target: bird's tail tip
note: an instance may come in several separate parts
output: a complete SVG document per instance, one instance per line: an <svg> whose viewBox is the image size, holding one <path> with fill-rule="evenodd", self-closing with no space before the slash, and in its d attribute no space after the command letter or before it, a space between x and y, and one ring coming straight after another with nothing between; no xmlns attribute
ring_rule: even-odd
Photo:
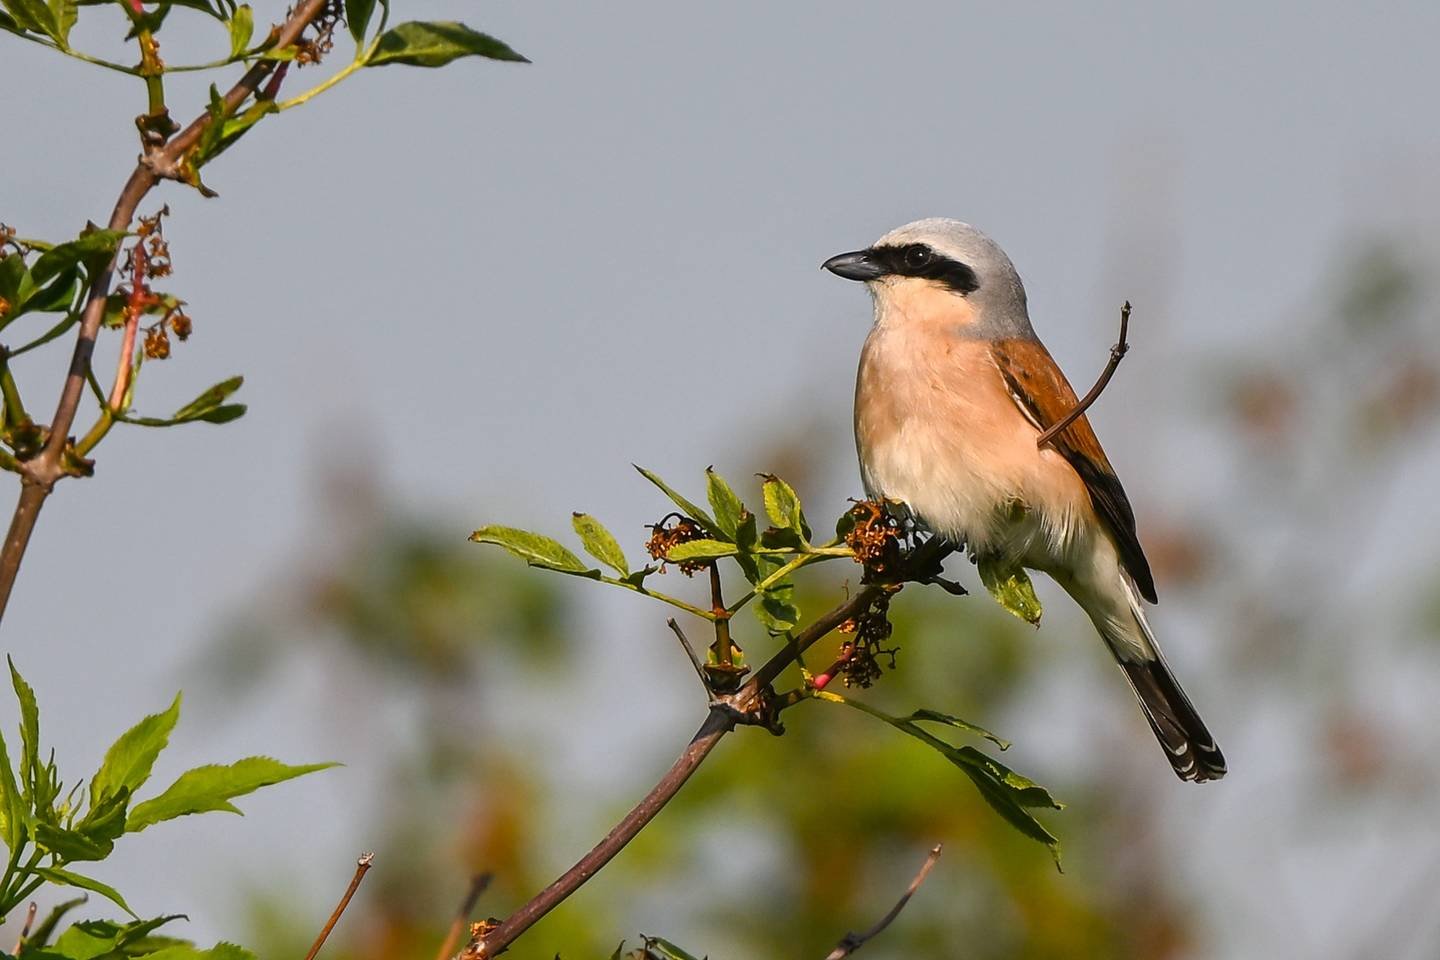
<svg viewBox="0 0 1440 960"><path fill-rule="evenodd" d="M1121 659L1120 663L1143 709L1156 738L1164 748L1172 766L1180 779L1199 783L1221 779L1227 772L1225 759L1214 738L1163 660L1158 658L1137 661Z"/></svg>

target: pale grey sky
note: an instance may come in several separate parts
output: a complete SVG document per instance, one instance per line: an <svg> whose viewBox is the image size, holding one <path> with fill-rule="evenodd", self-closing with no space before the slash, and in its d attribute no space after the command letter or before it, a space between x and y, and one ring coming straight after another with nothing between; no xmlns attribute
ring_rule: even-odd
<svg viewBox="0 0 1440 960"><path fill-rule="evenodd" d="M755 424L805 404L832 422L816 442L844 445L854 360L869 318L864 296L817 265L919 215L960 216L1005 245L1027 282L1035 325L1078 384L1099 370L1121 299L1137 303L1130 383L1163 383L1166 357L1283 339L1324 275L1362 234L1389 232L1434 251L1440 219L1440 125L1434 123L1440 7L1430 3L1149 4L735 3L721 5L398 2L400 19L460 19L511 42L533 65L463 62L438 72L397 67L362 74L304 108L270 121L206 172L218 201L169 186L154 196L171 204L176 289L191 303L197 333L141 382L145 411L166 412L226 375L243 371L249 415L230 427L118 432L100 449L95 480L66 483L46 507L5 624L5 645L39 692L52 739L72 776L94 767L106 735L165 703L219 620L301 551L318 463L345 437L400 499L450 520L458 537L485 520L562 530L568 509L593 509L629 527L652 518L654 501L627 466L633 460L692 484L706 464L746 459L726 449ZM121 79L0 36L6 83L0 217L26 234L59 238L106 216L136 150L132 121L144 92ZM313 843L292 871L317 882L317 904L329 903L326 863L351 857L356 842L328 812L343 789L332 779L291 785L247 804L251 818L177 828L175 835L236 857ZM306 715L305 688L319 677L298 677L252 725L191 701L168 767L264 750L299 759L341 755L363 779L364 753ZM1124 429L1148 416L1184 416L1161 401L1153 411L1113 401L1095 417L1137 500L1158 512L1203 494L1209 466L1179 443ZM239 937L217 878L176 879L200 854L178 850L132 854L163 881L194 889L194 933ZM166 52L176 59L186 37L217 51L224 34L177 12ZM43 409L62 356L47 370L21 368L30 406ZM170 101L187 116L201 102L201 80L176 81ZM585 595L628 629L639 622L634 608ZM626 744L668 756L637 718ZM859 483L847 474L825 492L832 511ZM158 892L139 909L175 906ZM1178 661L1204 659L1182 641Z"/></svg>

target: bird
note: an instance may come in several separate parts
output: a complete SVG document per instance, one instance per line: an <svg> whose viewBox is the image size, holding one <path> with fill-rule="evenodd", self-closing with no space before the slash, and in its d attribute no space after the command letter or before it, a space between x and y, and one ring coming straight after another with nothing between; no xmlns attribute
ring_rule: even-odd
<svg viewBox="0 0 1440 960"><path fill-rule="evenodd" d="M959 220L931 217L901 226L864 249L837 255L823 262L822 269L866 285L873 298L874 322L862 349L856 383L854 427L863 485L870 499L900 503L918 526L965 548L971 559L1003 570L1024 568L1049 574L1084 611L1120 667L1176 774L1184 781L1216 781L1227 773L1223 753L1170 669L1148 622L1142 601L1157 602L1154 578L1137 534L1133 508L1087 417L1082 414L1042 446L1039 435L1070 413L1078 403L1075 392L1031 325L1023 282L1003 249L979 229Z"/></svg>

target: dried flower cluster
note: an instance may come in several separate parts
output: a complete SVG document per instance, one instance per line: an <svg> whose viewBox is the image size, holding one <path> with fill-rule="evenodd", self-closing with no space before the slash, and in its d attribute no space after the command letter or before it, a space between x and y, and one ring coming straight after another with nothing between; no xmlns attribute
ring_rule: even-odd
<svg viewBox="0 0 1440 960"><path fill-rule="evenodd" d="M320 62L333 48L333 38L336 27L344 18L344 5L342 0L330 0L309 27L315 31L314 38L303 37L296 41L295 63L301 67Z"/></svg>
<svg viewBox="0 0 1440 960"><path fill-rule="evenodd" d="M164 206L154 216L142 217L136 231L137 241L127 252L121 271L129 276L128 283L118 287L116 293L123 305L120 324L127 328L138 328L141 316L158 313L161 318L144 329L144 353L147 359L167 359L171 351L170 333L183 342L193 331L193 321L183 310L184 303L170 296L156 293L150 285L151 280L167 277L173 272L170 249L163 233L163 218L169 214L168 206Z"/></svg>
<svg viewBox="0 0 1440 960"><path fill-rule="evenodd" d="M847 515L854 525L844 536L845 543L854 551L856 561L864 565L867 580L883 579L896 571L902 558L900 539L904 532L903 524L887 510L882 502L871 500L857 501Z"/></svg>
<svg viewBox="0 0 1440 960"><path fill-rule="evenodd" d="M891 637L892 626L888 618L888 610L892 593L887 591L880 594L865 612L841 624L838 628L840 632L853 634L853 639L845 641L840 650L841 673L846 686L870 687L883 673L879 657L888 657L888 668L894 670L899 647L886 648L882 645Z"/></svg>
<svg viewBox="0 0 1440 960"><path fill-rule="evenodd" d="M654 525L646 525L653 532L646 544L646 550L652 558L661 562L661 573L665 572L669 551L680 544L704 538L704 532L698 523L692 519L677 513L670 513ZM693 576L696 571L704 569L709 561L690 560L676 563L681 572L688 576Z"/></svg>

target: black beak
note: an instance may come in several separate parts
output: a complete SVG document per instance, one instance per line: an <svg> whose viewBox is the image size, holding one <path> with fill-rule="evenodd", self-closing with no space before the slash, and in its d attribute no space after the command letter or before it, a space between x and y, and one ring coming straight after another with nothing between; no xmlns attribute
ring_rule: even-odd
<svg viewBox="0 0 1440 960"><path fill-rule="evenodd" d="M872 258L870 251L863 250L835 255L822 264L822 269L828 270L840 277L858 281L871 281L879 279L886 274L886 270Z"/></svg>

